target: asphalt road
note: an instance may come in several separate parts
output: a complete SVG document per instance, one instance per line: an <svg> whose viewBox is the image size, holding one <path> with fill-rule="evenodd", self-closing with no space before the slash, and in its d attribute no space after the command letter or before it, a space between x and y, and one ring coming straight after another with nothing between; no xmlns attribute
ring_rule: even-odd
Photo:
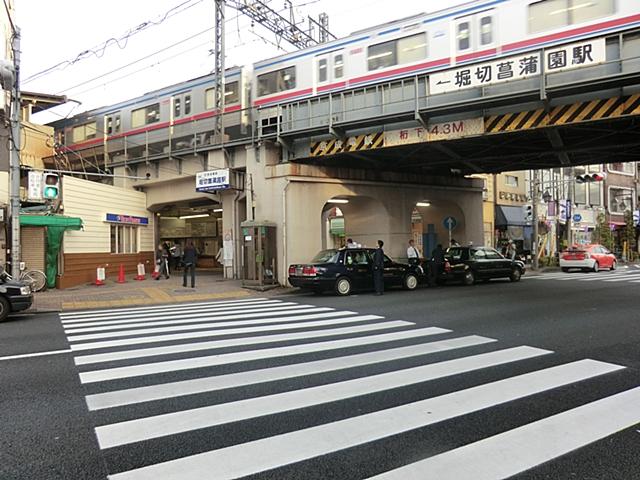
<svg viewBox="0 0 640 480"><path fill-rule="evenodd" d="M640 388L640 344L640 315L638 311L640 268L614 272L526 277L519 283L496 281L471 287L449 286L408 292L393 289L380 298L365 292L350 297L291 295L269 300L76 314L21 316L0 325L0 479L112 479L116 480L233 478L286 479L474 480L500 478L533 479L640 480Z"/></svg>

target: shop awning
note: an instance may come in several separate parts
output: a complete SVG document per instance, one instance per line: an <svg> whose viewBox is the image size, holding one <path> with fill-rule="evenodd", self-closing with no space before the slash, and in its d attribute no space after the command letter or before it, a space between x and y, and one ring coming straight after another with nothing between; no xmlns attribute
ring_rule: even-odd
<svg viewBox="0 0 640 480"><path fill-rule="evenodd" d="M510 206L496 205L495 216L495 227L516 226L526 226L527 223L524 218L524 213L522 207L518 206Z"/></svg>
<svg viewBox="0 0 640 480"><path fill-rule="evenodd" d="M82 229L82 221L80 218L70 217L59 215L28 215L22 214L20 217L20 226L63 227L66 229L77 230Z"/></svg>

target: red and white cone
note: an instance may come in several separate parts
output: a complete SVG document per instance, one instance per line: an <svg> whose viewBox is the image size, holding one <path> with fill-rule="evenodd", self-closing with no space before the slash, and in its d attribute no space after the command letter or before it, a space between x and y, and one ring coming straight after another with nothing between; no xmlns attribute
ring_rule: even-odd
<svg viewBox="0 0 640 480"><path fill-rule="evenodd" d="M101 286L105 284L104 282L106 278L105 268L101 266L98 266L96 270L96 279L94 283L97 286Z"/></svg>
<svg viewBox="0 0 640 480"><path fill-rule="evenodd" d="M138 281L142 281L146 279L146 276L145 267L143 263L139 263L137 266L137 275L133 278Z"/></svg>
<svg viewBox="0 0 640 480"><path fill-rule="evenodd" d="M126 283L125 272L124 265L121 264L120 266L119 273L117 281L117 283Z"/></svg>

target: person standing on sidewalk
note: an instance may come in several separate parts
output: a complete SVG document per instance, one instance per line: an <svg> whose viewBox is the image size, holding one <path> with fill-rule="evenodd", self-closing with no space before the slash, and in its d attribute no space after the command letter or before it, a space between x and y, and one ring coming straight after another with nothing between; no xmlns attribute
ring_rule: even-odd
<svg viewBox="0 0 640 480"><path fill-rule="evenodd" d="M407 253L408 263L411 265L419 265L420 263L420 255L418 250L415 246L415 242L412 238L410 241L409 239L409 245L407 249Z"/></svg>
<svg viewBox="0 0 640 480"><path fill-rule="evenodd" d="M187 287L187 275L190 270L191 277L191 288L195 288L195 271L197 259L197 251L192 241L189 241L184 249L182 261L183 261L183 287Z"/></svg>
<svg viewBox="0 0 640 480"><path fill-rule="evenodd" d="M158 265L158 276L154 279L159 280L163 274L167 280L169 277L169 267L168 263L169 259L169 252L165 244L160 243L158 246L156 253L156 261Z"/></svg>
<svg viewBox="0 0 640 480"><path fill-rule="evenodd" d="M376 295L383 295L384 291L384 253L383 248L384 242L381 240L377 240L378 247L375 251L373 257L373 269L374 283Z"/></svg>

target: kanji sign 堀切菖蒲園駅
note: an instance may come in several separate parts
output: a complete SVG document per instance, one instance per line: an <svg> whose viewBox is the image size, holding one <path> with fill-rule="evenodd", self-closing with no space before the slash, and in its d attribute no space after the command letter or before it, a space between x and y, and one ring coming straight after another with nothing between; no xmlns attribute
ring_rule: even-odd
<svg viewBox="0 0 640 480"><path fill-rule="evenodd" d="M219 169L215 170L200 172L196 173L196 192L208 192L227 189L230 189L230 180L229 169Z"/></svg>

